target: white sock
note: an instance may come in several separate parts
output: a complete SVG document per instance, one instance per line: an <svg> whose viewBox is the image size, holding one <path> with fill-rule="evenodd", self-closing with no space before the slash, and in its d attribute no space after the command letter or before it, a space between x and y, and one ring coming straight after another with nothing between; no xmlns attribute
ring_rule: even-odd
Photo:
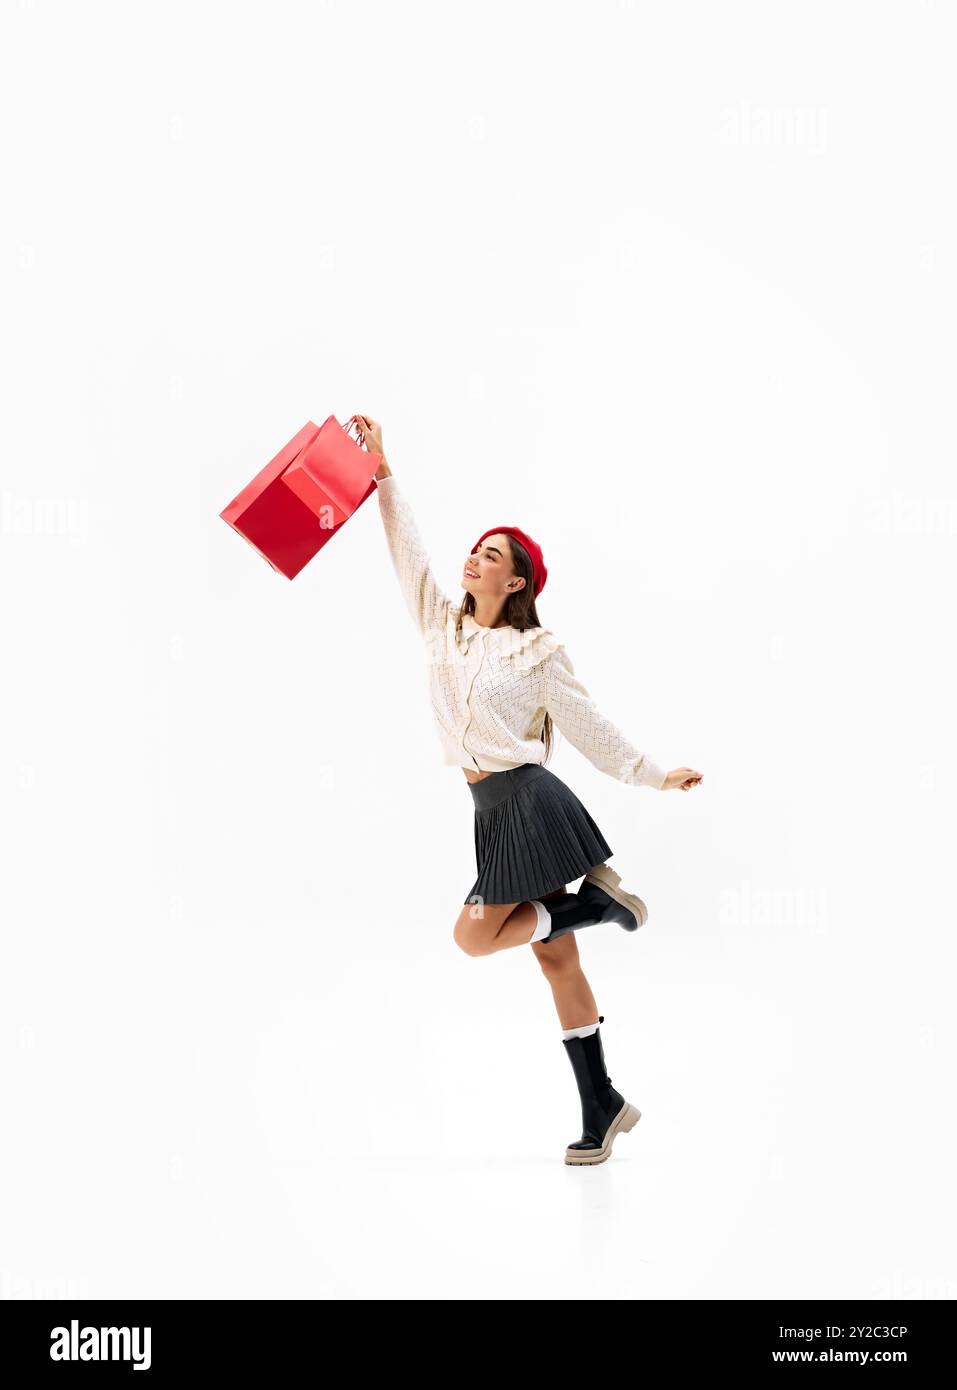
<svg viewBox="0 0 957 1390"><path fill-rule="evenodd" d="M593 1024L563 1031L563 1038L568 1039L576 1037L583 1037L588 1036L596 1032L599 1026L598 1022Z"/></svg>
<svg viewBox="0 0 957 1390"><path fill-rule="evenodd" d="M534 933L529 939L528 944L546 937L552 929L551 917L543 903L537 900L530 900L536 912L537 924Z"/></svg>

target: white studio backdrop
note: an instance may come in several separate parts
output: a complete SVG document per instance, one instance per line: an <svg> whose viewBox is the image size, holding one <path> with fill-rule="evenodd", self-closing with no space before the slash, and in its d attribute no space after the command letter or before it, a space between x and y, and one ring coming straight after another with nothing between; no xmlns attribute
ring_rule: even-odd
<svg viewBox="0 0 957 1390"><path fill-rule="evenodd" d="M953 1201L953 812L954 374L953 9L943 4L92 4L5 5L0 50L4 137L2 558L4 631L1 1297L952 1298L957 1290ZM616 784L562 741L550 766L581 796L615 847L613 863L651 908L642 932L582 931L578 945L601 1011L609 1073L644 1115L600 1169L565 1168L562 1151L580 1132L578 1100L547 983L527 947L471 960L452 943L452 925L475 875L471 799L462 771L441 764L419 642L390 567L375 495L292 583L280 577L218 517L221 509L307 420L371 413L443 584L457 598L463 557L485 527L514 521L541 540L551 575L539 607L602 709L660 764L702 770L700 790L665 794Z"/></svg>

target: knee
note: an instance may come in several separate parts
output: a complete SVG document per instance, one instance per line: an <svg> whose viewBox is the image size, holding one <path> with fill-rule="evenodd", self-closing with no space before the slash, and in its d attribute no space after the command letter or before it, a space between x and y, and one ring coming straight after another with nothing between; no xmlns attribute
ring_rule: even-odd
<svg viewBox="0 0 957 1390"><path fill-rule="evenodd" d="M543 974L553 982L569 976L581 970L577 947L574 941L574 933L568 933L551 943L537 942L531 945Z"/></svg>
<svg viewBox="0 0 957 1390"><path fill-rule="evenodd" d="M483 930L481 922L474 919L469 908L465 908L457 919L453 932L453 939L456 945L468 956L477 957L487 953L486 942L486 934Z"/></svg>
<svg viewBox="0 0 957 1390"><path fill-rule="evenodd" d="M471 930L457 923L453 931L453 939L455 943L466 955L474 957L484 954L481 943L476 934L473 926Z"/></svg>

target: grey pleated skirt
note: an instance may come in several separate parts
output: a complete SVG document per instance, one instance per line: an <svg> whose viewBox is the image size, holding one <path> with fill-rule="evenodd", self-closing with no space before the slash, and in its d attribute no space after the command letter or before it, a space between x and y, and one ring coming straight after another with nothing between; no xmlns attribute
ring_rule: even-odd
<svg viewBox="0 0 957 1390"><path fill-rule="evenodd" d="M585 806L562 780L543 765L529 763L468 783L474 802L474 835L477 877L465 902L494 904L515 903L538 898L583 876L588 870L610 858L614 852Z"/></svg>

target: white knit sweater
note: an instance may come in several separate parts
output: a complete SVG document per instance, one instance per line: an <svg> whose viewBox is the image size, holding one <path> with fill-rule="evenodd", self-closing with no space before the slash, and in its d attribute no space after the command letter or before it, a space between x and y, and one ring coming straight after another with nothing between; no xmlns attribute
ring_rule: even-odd
<svg viewBox="0 0 957 1390"><path fill-rule="evenodd" d="M661 787L667 774L631 743L611 721L602 715L578 678L564 646L549 628L485 628L448 598L436 581L409 505L392 474L378 480L379 507L389 548L405 601L425 642L428 686L445 763L481 771L499 771L544 760L545 748L541 736L546 710L561 733L600 770L626 784Z"/></svg>

